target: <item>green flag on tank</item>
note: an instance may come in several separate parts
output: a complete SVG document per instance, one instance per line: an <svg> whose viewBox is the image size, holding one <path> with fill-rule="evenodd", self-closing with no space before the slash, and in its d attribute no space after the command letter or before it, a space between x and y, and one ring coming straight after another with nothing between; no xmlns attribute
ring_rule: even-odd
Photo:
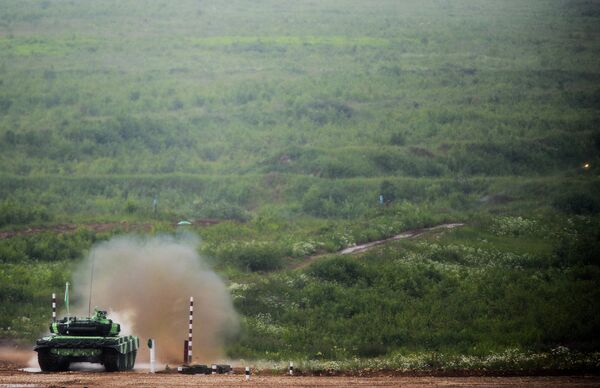
<svg viewBox="0 0 600 388"><path fill-rule="evenodd" d="M69 282L66 282L65 295L64 299L67 312L67 318L69 315Z"/></svg>

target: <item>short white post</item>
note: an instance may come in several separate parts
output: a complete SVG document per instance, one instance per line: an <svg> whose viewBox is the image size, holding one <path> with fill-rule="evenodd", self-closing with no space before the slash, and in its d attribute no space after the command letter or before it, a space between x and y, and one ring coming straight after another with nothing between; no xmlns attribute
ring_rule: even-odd
<svg viewBox="0 0 600 388"><path fill-rule="evenodd" d="M216 364L212 364L212 374L217 374L217 366Z"/></svg>
<svg viewBox="0 0 600 388"><path fill-rule="evenodd" d="M153 339L149 339L148 344L148 345L150 349L150 371L151 373L155 373L156 372L155 365L156 361L155 352L155 342Z"/></svg>
<svg viewBox="0 0 600 388"><path fill-rule="evenodd" d="M246 366L245 369L245 379L247 382L250 378L250 367Z"/></svg>
<svg viewBox="0 0 600 388"><path fill-rule="evenodd" d="M294 367L293 368L293 363L294 362L290 361L289 366L289 375L291 376L293 375L293 371Z"/></svg>

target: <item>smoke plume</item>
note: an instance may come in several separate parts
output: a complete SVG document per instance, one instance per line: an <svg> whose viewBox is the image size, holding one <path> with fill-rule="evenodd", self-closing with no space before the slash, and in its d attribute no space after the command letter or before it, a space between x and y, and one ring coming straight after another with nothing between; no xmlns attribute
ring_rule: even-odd
<svg viewBox="0 0 600 388"><path fill-rule="evenodd" d="M0 345L0 371L4 367L24 367L32 364L33 360L37 366L37 359L36 354L31 348L25 349L21 347L8 346L4 346Z"/></svg>
<svg viewBox="0 0 600 388"><path fill-rule="evenodd" d="M235 333L238 323L229 294L223 282L204 262L195 249L197 242L189 239L184 241L168 237L117 237L94 247L86 259L74 274L73 285L73 313L87 316L90 285L92 280L92 314L95 305L109 312L109 318L121 324L121 335L134 334L140 338L139 362L147 361L147 340L152 337L156 342L157 359L164 363L181 363L183 359L183 345L188 336L189 296L194 296L194 312L193 361L205 363L222 359L224 339Z"/></svg>

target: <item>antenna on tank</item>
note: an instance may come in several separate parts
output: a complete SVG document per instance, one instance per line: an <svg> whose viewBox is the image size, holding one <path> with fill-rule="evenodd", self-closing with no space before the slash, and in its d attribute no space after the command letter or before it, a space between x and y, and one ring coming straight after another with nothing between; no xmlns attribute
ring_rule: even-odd
<svg viewBox="0 0 600 388"><path fill-rule="evenodd" d="M91 262L90 281L89 299L88 306L88 317L91 317L91 303L92 297L93 283L94 267L95 257L95 253L92 253Z"/></svg>
<svg viewBox="0 0 600 388"><path fill-rule="evenodd" d="M65 294L64 299L67 312L67 317L70 321L69 304L69 287L70 283L68 282L66 282L65 287Z"/></svg>

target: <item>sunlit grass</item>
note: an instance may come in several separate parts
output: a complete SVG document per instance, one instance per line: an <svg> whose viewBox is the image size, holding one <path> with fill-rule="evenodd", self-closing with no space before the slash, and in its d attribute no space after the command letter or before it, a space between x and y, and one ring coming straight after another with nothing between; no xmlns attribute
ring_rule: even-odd
<svg viewBox="0 0 600 388"><path fill-rule="evenodd" d="M214 37L194 38L188 38L188 44L214 47L219 46L246 45L270 45L293 46L337 46L341 47L350 46L360 46L383 47L390 45L390 40L364 36L355 37L347 36L212 36Z"/></svg>
<svg viewBox="0 0 600 388"><path fill-rule="evenodd" d="M52 57L68 55L78 51L94 52L103 44L101 40L93 38L73 37L61 39L53 38L49 38L41 37L16 37L10 38L4 37L0 37L0 50L6 55L13 54L19 56L48 56Z"/></svg>

